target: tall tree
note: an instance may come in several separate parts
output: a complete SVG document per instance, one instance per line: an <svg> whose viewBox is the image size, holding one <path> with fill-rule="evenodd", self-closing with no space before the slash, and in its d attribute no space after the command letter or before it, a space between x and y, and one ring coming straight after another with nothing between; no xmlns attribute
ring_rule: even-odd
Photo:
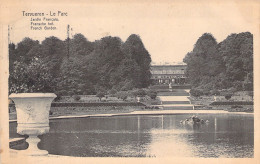
<svg viewBox="0 0 260 164"><path fill-rule="evenodd" d="M124 51L129 58L134 60L137 64L139 66L140 70L138 76L139 82L137 85L138 88L144 88L150 85L151 83L151 74L150 70L151 58L149 53L145 48L143 43L141 39L138 35L134 34L133 34L129 36L123 46Z"/></svg>
<svg viewBox="0 0 260 164"><path fill-rule="evenodd" d="M187 64L187 71L186 73L189 78L191 84L195 87L205 89L219 89L252 90L253 86L253 35L248 32L244 32L246 33L232 34L230 35L224 40L218 44L215 39L212 35L206 33L201 36L196 43L192 52L190 52L185 56L184 60Z"/></svg>
<svg viewBox="0 0 260 164"><path fill-rule="evenodd" d="M31 62L31 61L35 55L30 53L29 53L34 47L39 45L39 41L36 41L31 39L27 37L25 38L24 38L21 42L17 44L17 47L15 51L16 55L16 59L27 64Z"/></svg>
<svg viewBox="0 0 260 164"><path fill-rule="evenodd" d="M225 75L226 73L226 78L228 81L235 82L240 85L245 82L247 83L251 83L252 86L253 84L253 36L252 34L248 32L243 32L245 33L233 34L229 35L225 40L220 43L219 52L223 59L226 68Z"/></svg>
<svg viewBox="0 0 260 164"><path fill-rule="evenodd" d="M89 42L85 36L79 33L75 35L74 35L73 39L70 42L70 51L71 55L88 55L94 50L93 43Z"/></svg>
<svg viewBox="0 0 260 164"><path fill-rule="evenodd" d="M110 37L105 37L95 43L95 47L93 52L91 56L96 59L95 60L96 68L98 68L97 73L98 78L99 76L99 80L97 81L98 85L103 87L107 89L111 89L114 84L114 80L110 75L116 71L121 62L124 57L124 54L121 48L122 43L121 39L117 37L113 37L109 36ZM119 76L121 75L116 75Z"/></svg>
<svg viewBox="0 0 260 164"><path fill-rule="evenodd" d="M10 81L12 85L29 87L29 91L34 91L33 85L37 85L40 90L44 91L51 90L56 93L63 95L86 94L95 94L100 91L113 89L120 90L127 90L138 87L147 87L150 83L150 65L151 59L149 53L145 48L139 36L135 35L131 35L128 39L126 43L123 43L120 38L108 36L94 42L88 41L83 34L77 34L70 40L70 44L53 36L46 38L40 45L38 41L36 41L26 38L18 44L18 49L14 45L10 45L9 53L12 64L11 71ZM42 76L40 72L35 71L36 75L31 77L43 76L44 88L40 86L43 85L30 78L28 72L33 71L33 69L43 70L44 74ZM24 75L30 82L17 79L20 75ZM56 83L49 82L49 86L44 81L53 81ZM66 47L69 46L69 56ZM26 92L27 91L20 88L20 91ZM44 67L40 68L39 63ZM21 71L17 69L22 68Z"/></svg>
<svg viewBox="0 0 260 164"><path fill-rule="evenodd" d="M213 77L212 78L222 72L222 66L221 68L222 62L221 56L218 53L217 46L218 46L215 38L209 33L205 33L199 38L194 46L194 47L193 51L189 53L185 56L184 60L187 64L187 76L189 77L191 84L197 87L198 86L204 83L208 82L209 77Z"/></svg>

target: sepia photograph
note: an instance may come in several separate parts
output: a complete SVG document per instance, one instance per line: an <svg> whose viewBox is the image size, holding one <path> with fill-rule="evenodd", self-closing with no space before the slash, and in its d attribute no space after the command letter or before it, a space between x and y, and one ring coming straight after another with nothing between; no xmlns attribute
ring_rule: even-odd
<svg viewBox="0 0 260 164"><path fill-rule="evenodd" d="M1 43L1 133L1 162L6 163L123 163L143 162L180 163L208 163L216 160L228 163L259 163L258 151L259 145L259 113L257 109L258 89L257 71L259 59L259 2L254 0L246 1L233 0L227 1L197 1L165 0L161 2L157 1L63 1L52 2L14 1L0 1Z"/></svg>

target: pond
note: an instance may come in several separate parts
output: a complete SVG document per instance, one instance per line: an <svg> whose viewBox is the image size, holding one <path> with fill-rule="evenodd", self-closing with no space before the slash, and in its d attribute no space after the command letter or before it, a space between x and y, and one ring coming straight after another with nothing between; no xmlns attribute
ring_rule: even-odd
<svg viewBox="0 0 260 164"><path fill-rule="evenodd" d="M198 157L217 158L221 157L230 158L252 158L254 155L254 120L253 115L239 114L197 114L198 117L205 120L209 120L209 124L195 125L184 125L179 122L191 116L194 114L158 115L140 115L124 116L102 117L94 117L50 120L50 133L39 136L42 140L38 145L40 149L48 150L50 154L70 156L91 157ZM19 136L16 132L16 121L10 124L10 137L15 137ZM24 143L13 148L15 149L25 149L27 145Z"/></svg>

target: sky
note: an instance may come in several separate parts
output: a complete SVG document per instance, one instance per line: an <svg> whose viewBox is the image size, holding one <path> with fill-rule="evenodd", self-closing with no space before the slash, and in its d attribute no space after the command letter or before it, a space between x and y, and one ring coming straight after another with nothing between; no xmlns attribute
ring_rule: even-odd
<svg viewBox="0 0 260 164"><path fill-rule="evenodd" d="M100 3L66 4L36 5L23 5L19 8L12 11L13 19L9 23L12 28L10 32L10 40L15 43L19 42L25 37L29 37L33 39L42 41L46 37L55 36L63 40L67 37L66 27L69 23L72 28L71 35L78 33L82 33L89 41L94 41L106 36L118 36L124 41L132 34L138 34L141 38L145 47L151 55L152 61L156 63L165 62L181 62L187 53L191 51L198 38L204 33L211 33L219 43L232 33L238 33L247 31L251 32L255 29L253 25L254 19L254 7L248 3L239 6L236 2L231 1L224 3L209 3L205 1L186 1L186 4L182 1L166 1L162 3ZM42 12L47 13L60 11L69 13L67 17L58 17L59 21L54 23L58 30L50 31L35 31L30 29L30 21L31 17L22 16L22 11L29 12Z"/></svg>

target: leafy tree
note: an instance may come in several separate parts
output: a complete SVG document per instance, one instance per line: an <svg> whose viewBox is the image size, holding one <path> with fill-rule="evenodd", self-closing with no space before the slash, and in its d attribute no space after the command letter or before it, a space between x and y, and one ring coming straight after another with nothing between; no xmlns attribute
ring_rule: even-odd
<svg viewBox="0 0 260 164"><path fill-rule="evenodd" d="M74 34L73 39L70 40L70 53L71 55L69 56L84 55L82 56L87 55L88 55L94 50L94 46L92 42L89 42L85 36L79 33L75 35Z"/></svg>
<svg viewBox="0 0 260 164"><path fill-rule="evenodd" d="M48 68L44 62L40 59L36 58L34 58L30 64L26 64L22 62L14 62L14 68L12 72L10 72L9 81L9 90L11 93L28 92L53 92L55 82L53 78L49 72Z"/></svg>
<svg viewBox="0 0 260 164"><path fill-rule="evenodd" d="M194 49L186 55L183 61L187 63L187 67L186 74L193 88L197 88L203 90L204 94L208 94L208 91L214 89L218 90L223 89L227 89L231 88L236 91L243 90L253 90L253 37L251 33L245 32L246 33L233 34L229 35L226 39L219 43L217 43L215 39L211 34L207 33L203 34L198 40L194 46Z"/></svg>
<svg viewBox="0 0 260 164"><path fill-rule="evenodd" d="M253 70L253 37L251 33L247 32L243 33L237 34L232 34L227 37L224 41L220 43L219 50L219 52L223 59L226 68L225 73L228 81L234 82L237 81L243 81L248 80L252 82L253 80L252 72Z"/></svg>
<svg viewBox="0 0 260 164"><path fill-rule="evenodd" d="M97 82L99 86L101 86L104 88L108 89L112 88L112 86L117 84L120 80L119 78L119 81L115 81L114 78L115 76L109 76L114 72L116 72L121 61L124 57L124 54L122 50L121 51L121 46L122 42L120 38L116 37L112 37L108 36L110 37L105 37L95 43L95 47L93 53L92 51L92 55L95 59L95 67L97 68L97 72L96 76L98 76L99 77ZM115 75L118 77L119 77L119 75Z"/></svg>
<svg viewBox="0 0 260 164"><path fill-rule="evenodd" d="M143 43L141 39L138 35L134 34L133 34L129 36L123 46L124 51L128 57L128 58L132 59L136 62L140 69L141 70L137 72L140 74L137 74L139 80L135 87L139 88L143 88L148 87L151 83L151 79L150 81L151 75L150 68L151 58L149 53L145 48Z"/></svg>
<svg viewBox="0 0 260 164"><path fill-rule="evenodd" d="M29 53L34 47L39 45L39 41L36 41L31 39L27 37L25 38L21 41L21 42L17 44L17 49L15 49L15 54L14 56L10 56L10 58L11 58L15 57L17 61L23 62L27 64L29 64L33 58L34 57L36 57L36 55L31 53Z"/></svg>
<svg viewBox="0 0 260 164"><path fill-rule="evenodd" d="M15 85L10 88L10 92L17 92L14 90L18 90L22 92L27 92L28 89L13 89L19 86L26 88L30 87L26 80L16 79L18 76L27 78L28 72L38 72L32 69L41 69L47 73L46 78L47 82L50 78L54 83L48 83L44 84L44 89L39 90L50 90L59 95L69 95L71 96L79 94L96 94L99 90L96 88L101 88L106 91L113 89L117 91L123 90L125 91L150 85L150 65L151 59L149 53L145 48L139 36L132 34L124 44L120 38L108 36L94 42L88 41L83 34L75 34L68 44L67 40L63 41L53 36L47 38L40 43L29 38L26 38L17 45L11 44L9 46L10 62L10 84ZM40 68L38 65L33 67L29 65L35 64L37 58L44 68ZM69 53L67 50L67 46L69 46ZM20 71L20 76L16 73ZM31 80L34 84L36 80Z"/></svg>
<svg viewBox="0 0 260 164"><path fill-rule="evenodd" d="M193 51L188 53L185 57L183 61L187 63L187 66L186 73L190 80L191 84L195 87L209 82L211 77L217 76L221 71L223 67L221 67L222 63L221 57L218 53L217 46L218 46L216 40L211 34L207 33L205 33L199 38L194 47Z"/></svg>

